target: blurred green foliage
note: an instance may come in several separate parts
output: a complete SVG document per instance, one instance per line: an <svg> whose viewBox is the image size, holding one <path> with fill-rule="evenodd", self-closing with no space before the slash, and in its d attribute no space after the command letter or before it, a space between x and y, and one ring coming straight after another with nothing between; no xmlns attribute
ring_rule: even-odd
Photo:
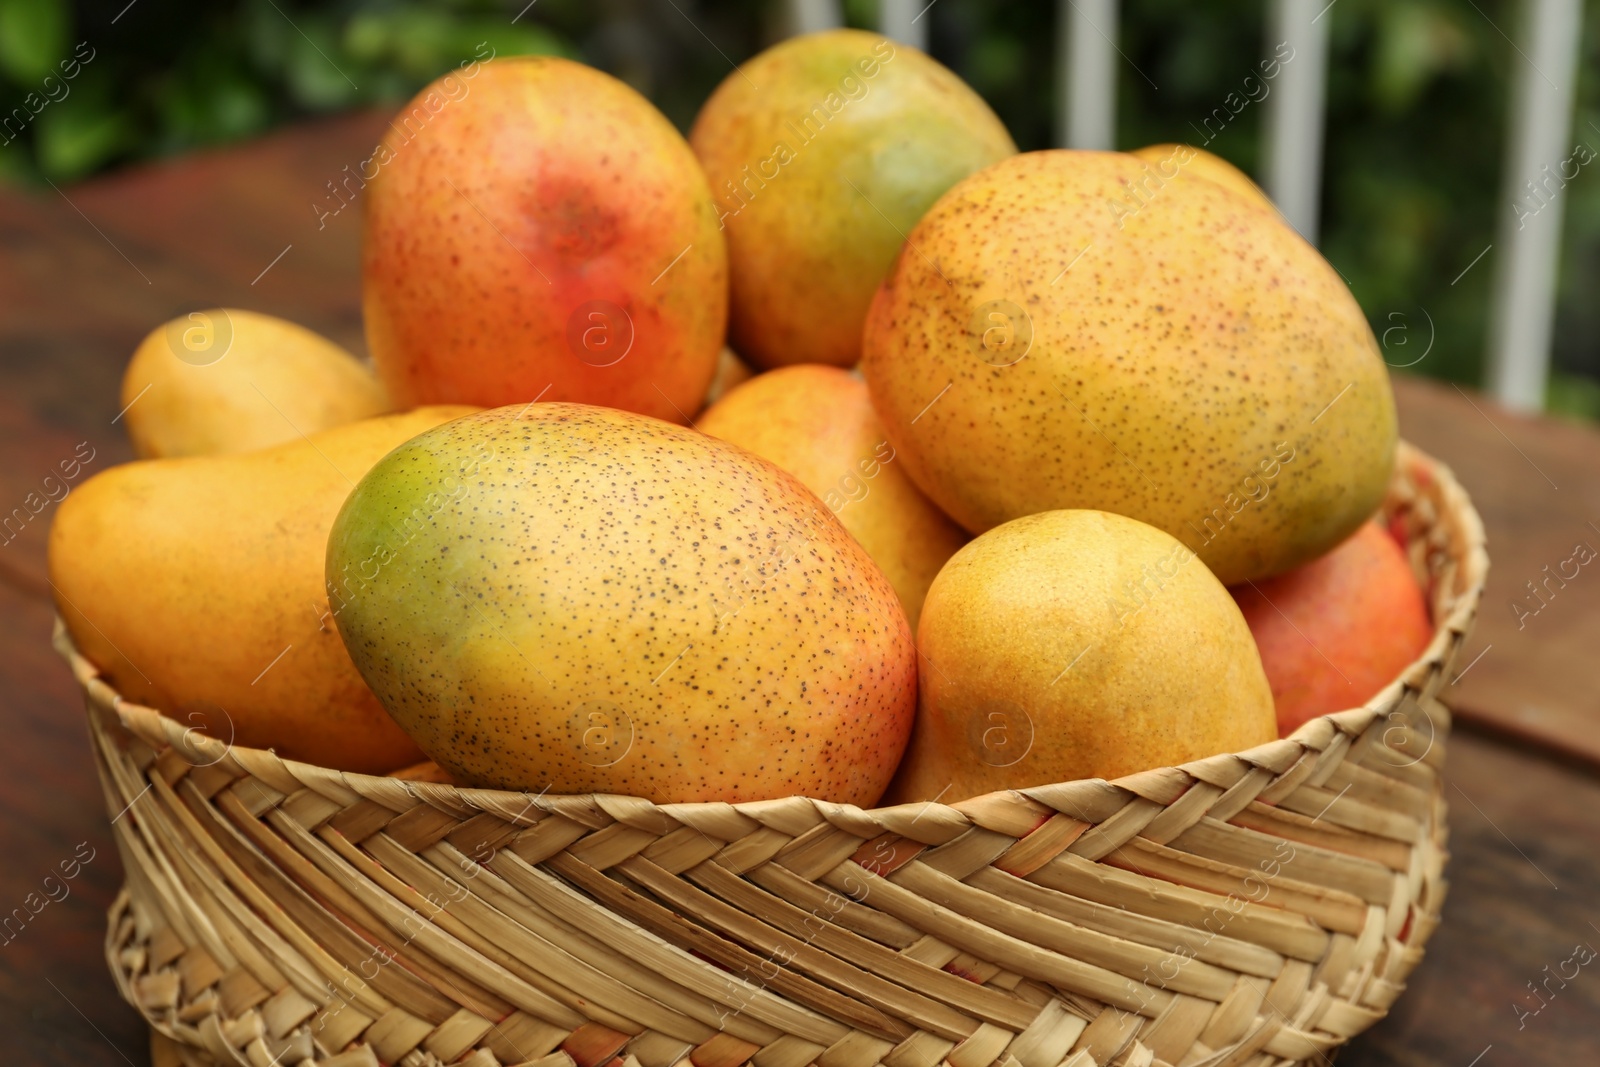
<svg viewBox="0 0 1600 1067"><path fill-rule="evenodd" d="M71 181L129 160L161 156L249 137L296 118L362 106L397 106L431 79L472 54L481 41L503 54L538 53L573 54L567 37L543 23L524 18L513 24L500 6L481 3L420 4L355 2L311 5L282 0L234 0L210 5L154 0L74 5L62 0L0 0L0 88L8 97L0 106L37 111L21 138L0 148L0 174L15 180ZM72 56L80 41L91 56L74 77L65 77L58 61Z"/></svg>
<svg viewBox="0 0 1600 1067"><path fill-rule="evenodd" d="M594 64L639 88L683 129L732 65L787 33L785 5L777 0L440 0L430 3L389 0L217 0L209 4L154 0L92 4L58 0L0 0L0 109L15 118L0 137L0 178L23 183L73 181L128 162L246 138L295 119L361 106L394 107L486 42L499 54L562 54ZM1494 251L1458 277L1492 241L1511 204L1502 177L1510 77L1519 58L1507 38L1522 33L1522 3L1511 0L1339 0L1331 18L1322 249L1365 308L1393 366L1467 383L1481 380ZM1269 55L1264 0L1123 0L1120 31L1119 146L1199 139L1193 127ZM988 98L1025 151L1055 142L1056 4L1022 0L939 0L926 11L931 51ZM1586 298L1600 280L1600 166L1587 168L1568 185L1551 411L1600 419L1600 303ZM1261 157L1261 107L1252 106L1206 147L1253 174ZM1600 84L1582 77L1572 138L1600 152ZM1600 0L1588 5L1581 67L1593 71L1600 34ZM876 26L876 0L842 0L851 25ZM65 62L93 53L69 79Z"/></svg>

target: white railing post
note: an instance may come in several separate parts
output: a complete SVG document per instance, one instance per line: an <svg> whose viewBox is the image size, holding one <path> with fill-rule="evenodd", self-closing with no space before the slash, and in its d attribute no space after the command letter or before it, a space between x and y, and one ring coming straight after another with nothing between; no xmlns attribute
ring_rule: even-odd
<svg viewBox="0 0 1600 1067"><path fill-rule="evenodd" d="M1498 248L1489 334L1489 389L1496 399L1511 409L1534 412L1544 408L1554 313L1565 182L1575 175L1573 147L1569 142L1581 31L1581 0L1527 0L1517 56L1511 59L1515 72L1509 122L1504 189L1496 244Z"/></svg>
<svg viewBox="0 0 1600 1067"><path fill-rule="evenodd" d="M1325 111L1325 95L1329 25L1333 5L1324 0L1271 0L1266 48L1269 54L1285 42L1293 49L1292 59L1282 65L1266 103L1263 185L1283 216L1308 242L1316 245L1318 238Z"/></svg>
<svg viewBox="0 0 1600 1067"><path fill-rule="evenodd" d="M879 21L880 32L887 37L923 51L927 51L928 29L928 10L933 6L924 0L880 0Z"/></svg>
<svg viewBox="0 0 1600 1067"><path fill-rule="evenodd" d="M1057 65L1058 117L1057 143L1071 148L1108 150L1115 148L1115 134L1118 15L1118 0L1059 0L1057 14Z"/></svg>
<svg viewBox="0 0 1600 1067"><path fill-rule="evenodd" d="M839 0L788 0L788 18L792 32L796 35L818 32L839 27L844 24Z"/></svg>

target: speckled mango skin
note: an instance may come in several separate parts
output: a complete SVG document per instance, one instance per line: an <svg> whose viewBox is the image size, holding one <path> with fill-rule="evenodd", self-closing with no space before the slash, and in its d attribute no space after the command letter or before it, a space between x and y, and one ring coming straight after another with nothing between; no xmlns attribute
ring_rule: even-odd
<svg viewBox="0 0 1600 1067"><path fill-rule="evenodd" d="M1333 269L1275 214L1212 182L1180 179L1159 187L1128 215L1132 184L1151 181L1147 163L1124 154L1058 150L1019 155L972 176L942 197L909 238L921 254L903 253L876 297L865 332L862 370L889 436L914 480L940 507L974 533L1038 511L1077 507L1115 511L1155 525L1195 548L1218 578L1229 585L1286 571L1335 546L1378 508L1393 464L1397 422L1386 369L1362 311ZM994 301L1010 302L1011 348L984 349L1008 336L981 326ZM1031 322L1031 348L1018 340Z"/></svg>
<svg viewBox="0 0 1600 1067"><path fill-rule="evenodd" d="M86 481L61 502L50 535L49 564L59 610L77 646L124 696L226 742L340 770L379 774L418 762L420 751L385 712L359 674L334 627L323 585L327 534L352 484L389 450L418 433L476 409L465 407L427 407L338 426L280 446L234 455L155 459L115 466Z"/></svg>
<svg viewBox="0 0 1600 1067"><path fill-rule="evenodd" d="M976 538L951 559L928 592L919 629L921 688L912 742L887 801L954 800L1003 789L1122 775L1254 747L1277 738L1272 694L1249 629L1228 591L1185 546L1159 530L1123 516L1092 510L1049 511L1013 520Z"/></svg>
<svg viewBox="0 0 1600 1067"><path fill-rule="evenodd" d="M886 574L915 630L927 589L944 563L968 540L967 533L945 515L907 478L884 434L863 381L845 370L816 363L774 369L734 388L696 422L701 431L730 442L768 460L797 477L828 506Z"/></svg>
<svg viewBox="0 0 1600 1067"><path fill-rule="evenodd" d="M1198 177L1229 189L1252 202L1276 212L1276 208L1266 194L1243 172L1227 161L1202 149L1187 144L1161 143L1133 150L1129 154L1146 163L1164 169L1161 173L1184 177Z"/></svg>
<svg viewBox="0 0 1600 1067"><path fill-rule="evenodd" d="M727 232L731 272L731 344L757 368L810 362L852 367L859 359L862 325L873 293L911 228L945 190L975 170L1017 152L1009 134L985 102L952 72L914 48L865 31L842 29L791 38L761 53L728 76L700 110L689 139L702 163Z"/></svg>
<svg viewBox="0 0 1600 1067"><path fill-rule="evenodd" d="M697 410L712 378L725 334L727 307L727 252L703 173L680 133L645 98L617 79L581 64L554 57L523 57L478 64L435 81L397 116L375 157L376 176L364 191L363 306L369 349L396 404L461 403L490 406L541 399L604 404L683 423Z"/></svg>
<svg viewBox="0 0 1600 1067"><path fill-rule="evenodd" d="M915 712L914 640L888 580L816 497L780 469L727 443L652 419L584 405L540 404L484 412L408 442L381 461L351 494L328 540L327 576L343 594L337 622L355 661L390 713L431 757L460 780L498 788L639 795L658 802L755 800L798 794L867 806L878 798L895 769Z"/></svg>

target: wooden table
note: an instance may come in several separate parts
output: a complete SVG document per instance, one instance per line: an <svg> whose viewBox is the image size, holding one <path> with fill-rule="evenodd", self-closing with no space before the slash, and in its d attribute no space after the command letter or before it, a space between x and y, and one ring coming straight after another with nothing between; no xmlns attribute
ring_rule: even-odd
<svg viewBox="0 0 1600 1067"><path fill-rule="evenodd" d="M1581 573L1523 623L1510 603L1582 541L1600 549L1600 433L1591 427L1515 417L1453 387L1400 377L1396 382L1405 436L1451 464L1487 519L1494 572L1463 675L1448 695L1461 717L1448 764L1454 855L1444 923L1393 1015L1341 1054L1343 1067L1600 1064L1600 974L1586 969L1526 1018L1516 1010L1540 1005L1530 992L1581 942L1600 947L1600 700L1592 667L1600 647L1600 574ZM118 425L118 383L125 360L146 332L175 313L230 304L288 316L361 351L358 293L359 212L348 209L319 227L316 209L328 180L367 154L385 119L365 114L299 128L249 145L34 196L0 191L0 360L0 514L21 503L83 441L94 451L90 474L131 457ZM101 955L104 913L122 878L87 745L80 699L67 671L47 645L53 613L44 566L48 507L0 553L0 915L44 898L44 879L75 854L92 856L72 882L0 948L0 1037L9 1062L39 1065L146 1064L149 1056L143 1023L116 995Z"/></svg>

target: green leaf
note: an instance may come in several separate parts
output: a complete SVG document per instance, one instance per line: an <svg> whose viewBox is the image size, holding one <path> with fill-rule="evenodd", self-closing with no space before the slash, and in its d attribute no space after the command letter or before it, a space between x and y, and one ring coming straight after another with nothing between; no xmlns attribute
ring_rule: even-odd
<svg viewBox="0 0 1600 1067"><path fill-rule="evenodd" d="M482 45L484 54L509 55L571 55L571 51L559 38L534 22L512 25L501 19L476 16L462 17L450 12L416 7L366 11L353 17L345 27L343 45L348 54L373 67L393 66L414 78L419 86L475 57Z"/></svg>
<svg viewBox="0 0 1600 1067"><path fill-rule="evenodd" d="M60 106L53 105L40 114L35 123L35 148L38 166L42 173L53 180L70 181L90 173L122 151L131 141L132 127L125 113L121 109L82 98Z"/></svg>
<svg viewBox="0 0 1600 1067"><path fill-rule="evenodd" d="M1380 106L1391 113L1398 113L1413 106L1424 89L1438 74L1461 68L1470 58L1471 42L1456 22L1458 15L1429 3L1404 2L1385 7L1378 20L1378 45L1374 59L1373 90Z"/></svg>
<svg viewBox="0 0 1600 1067"><path fill-rule="evenodd" d="M535 55L552 55L576 58L576 52L558 37L537 24L502 25L492 20L479 20L463 24L456 33L458 63L472 58L479 43L486 43L496 56Z"/></svg>
<svg viewBox="0 0 1600 1067"><path fill-rule="evenodd" d="M239 16L239 26L234 35L243 39L249 52L252 63L260 70L281 78L290 64L292 41L299 41L300 37L283 10L264 0L252 0ZM199 41L190 48L199 49Z"/></svg>
<svg viewBox="0 0 1600 1067"><path fill-rule="evenodd" d="M159 106L169 138L181 144L209 144L234 140L264 128L270 118L270 103L262 86L246 78L236 57L213 50L190 57L181 71L167 83L159 100Z"/></svg>
<svg viewBox="0 0 1600 1067"><path fill-rule="evenodd" d="M0 0L0 68L16 82L26 84L38 81L55 70L59 60L65 57L71 26L71 12L65 0Z"/></svg>
<svg viewBox="0 0 1600 1067"><path fill-rule="evenodd" d="M1012 38L994 36L981 39L972 47L968 57L967 73L973 87L981 93L1002 92L1019 84L1025 76L1025 51L1022 43Z"/></svg>
<svg viewBox="0 0 1600 1067"><path fill-rule="evenodd" d="M333 29L328 24L306 18L296 19L300 32L290 42L290 55L287 73L291 93L296 102L314 110L329 110L351 104L360 98L359 84L355 76L362 72L339 47Z"/></svg>

